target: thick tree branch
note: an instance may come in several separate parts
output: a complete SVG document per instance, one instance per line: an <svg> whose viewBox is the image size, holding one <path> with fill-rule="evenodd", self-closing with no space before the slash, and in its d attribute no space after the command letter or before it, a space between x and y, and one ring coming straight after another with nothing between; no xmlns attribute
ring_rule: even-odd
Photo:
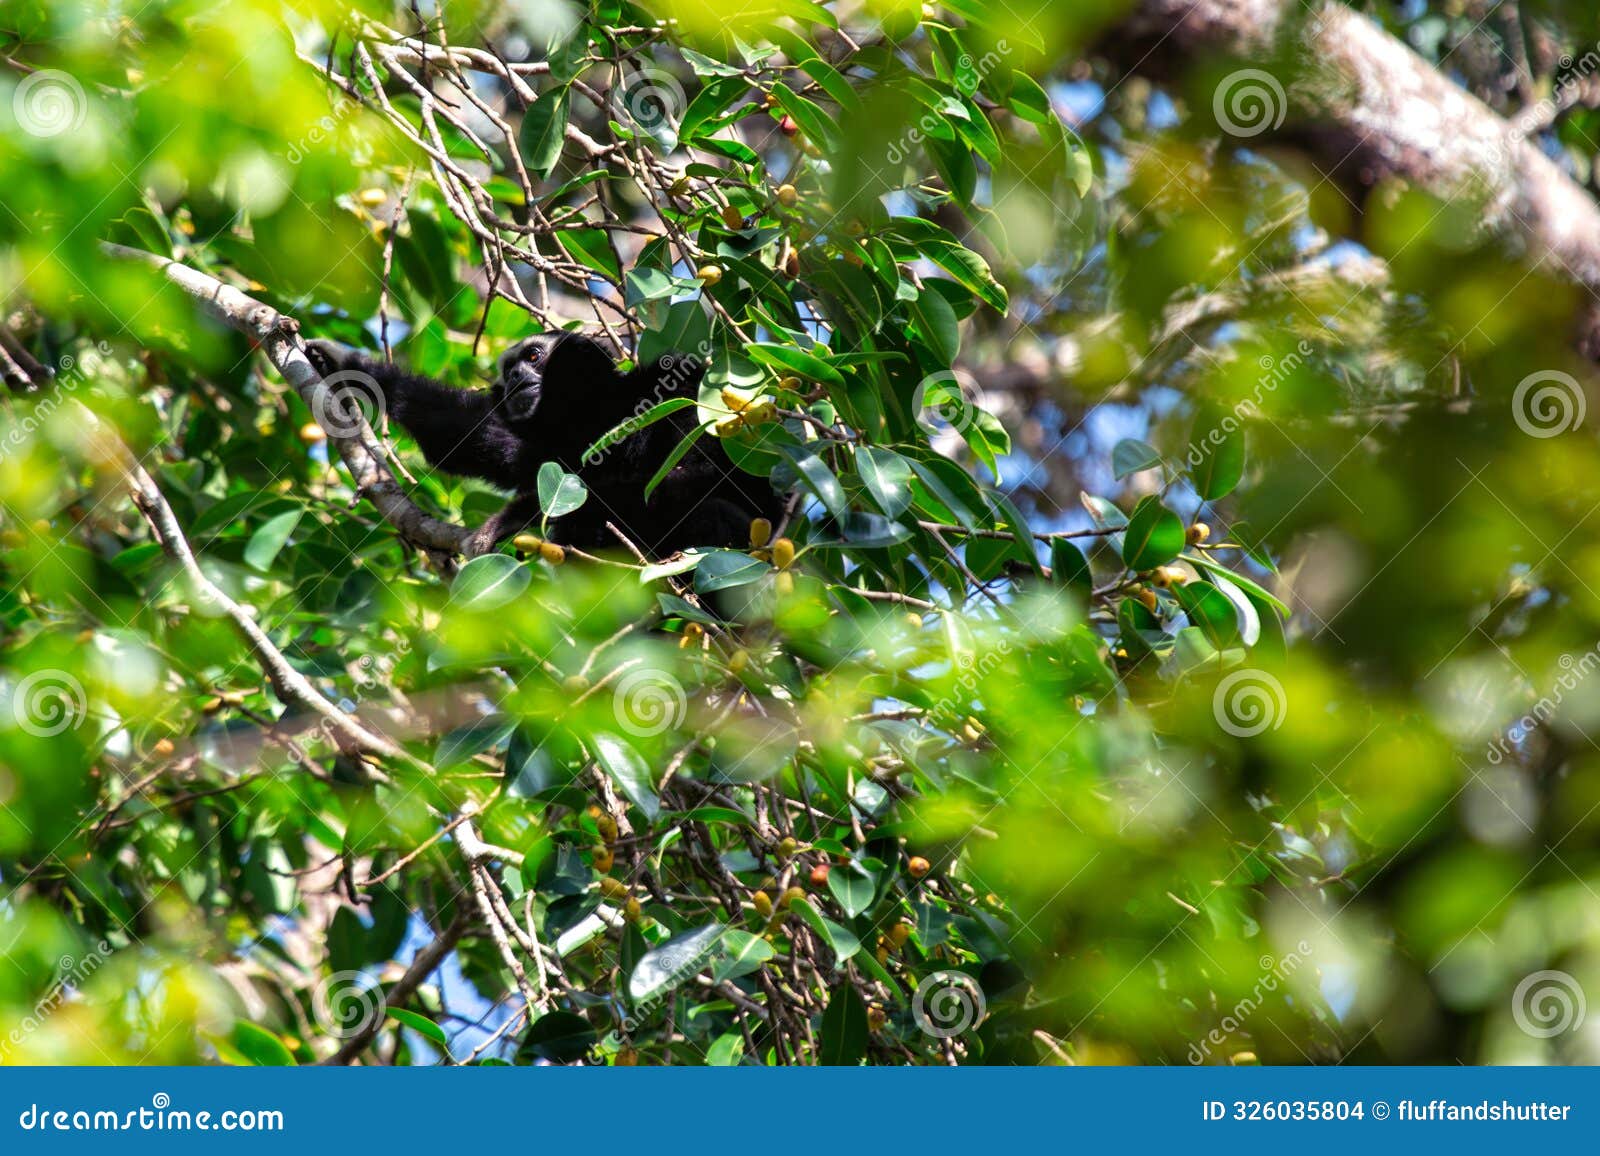
<svg viewBox="0 0 1600 1156"><path fill-rule="evenodd" d="M1291 116L1283 128L1310 142L1327 173L1344 184L1368 188L1387 178L1400 178L1443 199L1471 196L1482 212L1484 228L1508 241L1518 255L1588 289L1593 299L1579 342L1591 359L1600 355L1600 206L1529 139L1528 126L1502 118L1368 18L1339 4L1325 3L1309 12L1293 0L1142 0L1121 31L1125 43L1153 50L1129 57L1137 70L1160 67L1172 51L1186 57L1223 55L1284 62L1283 82Z"/></svg>
<svg viewBox="0 0 1600 1156"><path fill-rule="evenodd" d="M158 267L168 280L201 303L220 320L254 340L285 379L315 413L339 412L327 398L327 387L306 356L296 321L217 279L185 265L145 252L108 243L103 249L116 258L140 261ZM369 499L383 517L407 539L422 546L458 553L463 549L470 532L463 527L431 517L414 505L401 489L385 463L378 440L363 417L351 413L356 430L348 436L331 429L327 434L350 472L357 493Z"/></svg>
<svg viewBox="0 0 1600 1156"><path fill-rule="evenodd" d="M388 740L369 731L355 719L328 701L301 673L294 668L247 611L212 582L200 568L169 504L153 479L120 440L108 432L87 410L83 410L103 455L121 471L131 491L134 503L148 522L164 553L181 567L201 598L229 618L259 661L281 701L321 716L334 740L343 750L377 755L413 764L412 757ZM388 781L381 772L358 763L372 782Z"/></svg>

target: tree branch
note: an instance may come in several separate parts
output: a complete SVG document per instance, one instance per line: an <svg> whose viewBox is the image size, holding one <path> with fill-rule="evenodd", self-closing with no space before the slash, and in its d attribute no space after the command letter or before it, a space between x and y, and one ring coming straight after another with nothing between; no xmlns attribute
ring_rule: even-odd
<svg viewBox="0 0 1600 1156"><path fill-rule="evenodd" d="M327 387L307 357L294 320L209 275L164 257L114 244L104 244L103 250L115 258L138 261L158 268L168 280L205 306L219 320L250 337L315 413L339 412L328 404ZM458 553L462 552L470 533L466 528L428 516L406 497L387 466L377 439L364 417L356 414L356 429L350 436L330 430L327 435L350 472L357 493L371 501L380 514L408 540L421 546Z"/></svg>

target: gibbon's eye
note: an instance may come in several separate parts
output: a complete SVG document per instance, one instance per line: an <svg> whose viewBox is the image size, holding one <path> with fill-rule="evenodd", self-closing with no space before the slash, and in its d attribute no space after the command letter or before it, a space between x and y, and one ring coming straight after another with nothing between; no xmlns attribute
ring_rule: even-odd
<svg viewBox="0 0 1600 1156"><path fill-rule="evenodd" d="M545 359L546 349L542 344L534 344L530 349L527 355L527 359L531 364L538 365Z"/></svg>

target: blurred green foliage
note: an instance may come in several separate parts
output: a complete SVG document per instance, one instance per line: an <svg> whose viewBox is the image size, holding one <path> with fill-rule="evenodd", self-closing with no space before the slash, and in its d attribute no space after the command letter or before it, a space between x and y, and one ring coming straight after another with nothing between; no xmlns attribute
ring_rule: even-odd
<svg viewBox="0 0 1600 1156"><path fill-rule="evenodd" d="M310 1063L352 1037L361 1062L936 1063L1595 1061L1590 1036L1528 1032L1524 977L1555 968L1580 992L1596 975L1600 599L1595 446L1582 421L1591 373L1568 348L1578 291L1516 265L1478 227L1474 203L1383 187L1358 208L1293 153L1217 136L1209 94L1220 62L1199 61L1162 83L1116 74L1094 51L1121 6L938 4L451 4L442 27L380 4L9 3L0 8L0 270L13 288L0 320L56 377L0 410L0 949L0 1061ZM102 253L107 240L177 258L297 318L305 332L380 349L452 384L481 386L505 345L552 322L606 326L640 357L696 350L711 363L698 418L741 467L801 496L783 542L697 552L675 564L498 553L457 566L408 546L359 496L299 397L251 347L153 275ZM429 763L366 786L325 734L279 700L233 622L212 612L162 550L87 436L83 406L117 429L158 481L201 564L320 691ZM1506 113L1506 28L1420 4L1382 19ZM433 472L395 430L422 507L475 526L502 501L485 487ZM1540 5L1521 28L1546 89L1584 7ZM1589 182L1594 110L1577 105L1545 134L1578 180ZM400 980L417 949L444 935L448 963L417 983Z"/></svg>

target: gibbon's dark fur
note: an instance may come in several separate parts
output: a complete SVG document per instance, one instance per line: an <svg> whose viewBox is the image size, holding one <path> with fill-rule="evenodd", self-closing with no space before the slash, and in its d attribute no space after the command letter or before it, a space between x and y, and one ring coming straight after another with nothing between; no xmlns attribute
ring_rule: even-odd
<svg viewBox="0 0 1600 1156"><path fill-rule="evenodd" d="M539 466L550 460L584 480L590 496L581 508L552 522L545 534L551 541L582 547L621 545L605 526L609 521L648 553L658 557L689 546L743 546L754 517L778 520L784 500L763 480L736 469L717 440L702 436L645 501L644 486L694 425L693 409L685 408L632 434L586 463L581 455L604 434L658 402L677 397L695 398L705 366L694 358L671 354L623 374L601 346L581 334L562 332L534 336L513 346L500 358L498 378L487 392L452 388L323 339L308 342L308 353L318 372L354 371L370 377L382 391L386 412L415 438L429 463L449 473L479 478L518 495L476 533L481 545L497 544L535 522L541 514L536 489Z"/></svg>

